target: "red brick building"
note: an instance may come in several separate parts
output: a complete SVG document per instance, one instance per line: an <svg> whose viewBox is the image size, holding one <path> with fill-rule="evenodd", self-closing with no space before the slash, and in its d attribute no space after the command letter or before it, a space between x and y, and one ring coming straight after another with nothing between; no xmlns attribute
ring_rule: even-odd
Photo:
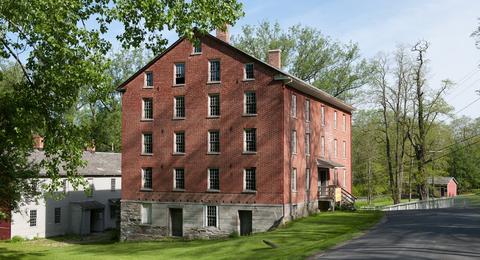
<svg viewBox="0 0 480 260"><path fill-rule="evenodd" d="M285 221L314 212L318 209L319 195L333 195L320 186L337 185L346 194L351 193L351 115L352 107L299 79L281 70L280 51L274 50L269 53L269 64L262 62L227 43L228 33L218 32L216 38L210 35L202 36L199 42L194 44L185 39L180 39L117 88L123 93L122 130L122 239L145 239L171 235L193 237L228 235L233 232L244 234L266 230Z"/></svg>

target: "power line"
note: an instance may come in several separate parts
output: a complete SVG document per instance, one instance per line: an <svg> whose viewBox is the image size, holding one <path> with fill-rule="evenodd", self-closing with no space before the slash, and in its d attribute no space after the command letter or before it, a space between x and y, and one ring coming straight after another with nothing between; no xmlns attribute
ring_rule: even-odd
<svg viewBox="0 0 480 260"><path fill-rule="evenodd" d="M480 100L480 97L476 99L464 107L458 111L456 111L456 115L457 114L464 110L475 103Z"/></svg>

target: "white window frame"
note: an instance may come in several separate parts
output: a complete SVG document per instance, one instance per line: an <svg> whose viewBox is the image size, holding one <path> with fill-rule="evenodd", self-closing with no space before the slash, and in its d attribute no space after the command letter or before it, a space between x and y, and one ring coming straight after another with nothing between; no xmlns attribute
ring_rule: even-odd
<svg viewBox="0 0 480 260"><path fill-rule="evenodd" d="M210 83L220 83L221 81L221 64L220 59L213 59L208 61L208 78L207 82ZM211 63L214 62L218 62L219 64L219 74L220 72L219 76L220 80L216 81L212 81L211 78Z"/></svg>
<svg viewBox="0 0 480 260"><path fill-rule="evenodd" d="M214 227L218 228L219 226L219 207L216 205L206 205L205 208L205 227ZM208 207L215 207L215 215L216 213L215 220L215 225L213 226L209 226L208 223Z"/></svg>
<svg viewBox="0 0 480 260"><path fill-rule="evenodd" d="M33 209L29 210L29 226L32 227L36 227L38 223L38 213L37 209ZM32 214L33 212L35 213L34 216L34 218L32 218ZM34 219L34 223L33 224L32 219Z"/></svg>
<svg viewBox="0 0 480 260"><path fill-rule="evenodd" d="M255 80L255 76L254 63L245 63L244 66L244 80L248 81L253 80ZM252 65L252 70L253 78L247 78L247 65Z"/></svg>
<svg viewBox="0 0 480 260"><path fill-rule="evenodd" d="M243 148L244 153L256 153L258 149L257 148L257 133L256 128L244 128L244 136L243 140L244 146L244 150ZM247 148L247 131L250 130L254 130L255 132L255 151L248 151Z"/></svg>
<svg viewBox="0 0 480 260"><path fill-rule="evenodd" d="M116 178L111 178L110 181L110 185L111 183L110 188L112 189L109 189L113 192L117 190L116 186L117 186L116 182Z"/></svg>
<svg viewBox="0 0 480 260"><path fill-rule="evenodd" d="M305 136L305 153L308 157L310 155L311 151L311 143L310 139L311 139L310 133L306 133Z"/></svg>
<svg viewBox="0 0 480 260"><path fill-rule="evenodd" d="M147 121L151 121L153 120L153 99L148 97L144 98L142 98L142 120ZM151 115L152 117L150 118L146 118L145 115L145 103L148 99L151 103Z"/></svg>
<svg viewBox="0 0 480 260"><path fill-rule="evenodd" d="M297 190L297 170L296 168L292 168L291 177L291 188L292 192L296 192Z"/></svg>
<svg viewBox="0 0 480 260"><path fill-rule="evenodd" d="M254 116L257 115L257 101L256 92L254 91L245 91L244 94L244 115ZM255 97L255 113L248 113L247 108L247 95L253 93Z"/></svg>
<svg viewBox="0 0 480 260"><path fill-rule="evenodd" d="M151 71L146 71L144 74L144 88L152 88L154 87L154 83L153 72ZM152 85L148 85L148 78L147 74L150 74L152 77Z"/></svg>
<svg viewBox="0 0 480 260"><path fill-rule="evenodd" d="M174 168L173 171L173 188L176 190L185 190L186 182L186 177L185 168ZM185 187L181 188L177 187L176 182L176 176L177 172L176 171L178 170L183 170L183 186Z"/></svg>
<svg viewBox="0 0 480 260"><path fill-rule="evenodd" d="M211 154L220 154L221 149L220 144L220 131L218 130L209 130L207 136L207 152ZM215 132L218 133L218 144L219 142L218 149L219 147L218 151L212 151L211 142L211 134Z"/></svg>
<svg viewBox="0 0 480 260"><path fill-rule="evenodd" d="M294 94L292 94L291 97L291 116L294 118L298 117L297 116L297 96Z"/></svg>
<svg viewBox="0 0 480 260"><path fill-rule="evenodd" d="M338 152L338 143L337 139L334 139L334 158L337 158Z"/></svg>
<svg viewBox="0 0 480 260"><path fill-rule="evenodd" d="M186 136L185 131L176 131L175 133L174 131L173 142L173 148L174 154L185 154L186 152ZM183 134L183 145L184 151L182 152L177 150L177 135L180 135L178 134Z"/></svg>
<svg viewBox="0 0 480 260"><path fill-rule="evenodd" d="M197 39L197 42L192 42L192 54L197 54L195 55L201 54L203 50L202 46L202 42L201 41ZM198 43L199 45L200 51L198 52L197 53L196 46L195 44Z"/></svg>
<svg viewBox="0 0 480 260"><path fill-rule="evenodd" d="M292 130L291 137L291 146L292 154L297 154L297 134L296 130Z"/></svg>
<svg viewBox="0 0 480 260"><path fill-rule="evenodd" d="M142 133L142 154L145 155L152 155L153 153L153 134L150 132L144 132L146 133ZM145 135L150 135L151 137L151 145L152 147L151 152L146 152L145 149Z"/></svg>
<svg viewBox="0 0 480 260"><path fill-rule="evenodd" d="M257 180L256 176L257 176L256 172L256 168L255 167L251 167L249 168L244 168L243 173L243 190L246 191L256 191L257 189L257 183L256 178ZM248 189L247 190L246 183L246 176L247 170L251 170L249 169L253 169L255 173L255 188L254 190Z"/></svg>
<svg viewBox="0 0 480 260"><path fill-rule="evenodd" d="M221 105L220 94L218 93L211 93L209 94L208 95L208 116L211 117L220 117L221 113ZM212 115L211 106L211 102L212 96L218 97L218 115Z"/></svg>
<svg viewBox="0 0 480 260"><path fill-rule="evenodd" d="M184 95L182 96L174 96L173 109L173 118L176 119L185 119L186 117L186 100ZM177 98L183 98L183 112L184 116L183 117L179 116L177 116Z"/></svg>
<svg viewBox="0 0 480 260"><path fill-rule="evenodd" d="M321 125L324 126L325 126L326 122L325 117L325 106L323 105L321 105Z"/></svg>
<svg viewBox="0 0 480 260"><path fill-rule="evenodd" d="M306 122L310 122L311 117L310 104L310 99L306 99L305 102L305 118Z"/></svg>
<svg viewBox="0 0 480 260"><path fill-rule="evenodd" d="M220 169L218 168L208 168L207 171L207 188L208 190L219 191L220 189ZM218 179L219 185L218 189L214 188L211 187L211 170L217 170L218 172Z"/></svg>
<svg viewBox="0 0 480 260"><path fill-rule="evenodd" d="M186 66L185 62L175 62L174 65L173 81L173 85L176 86L182 86L186 84ZM183 67L184 83L177 83L177 65L180 65L183 64Z"/></svg>
<svg viewBox="0 0 480 260"><path fill-rule="evenodd" d="M337 111L334 111L334 129L337 129Z"/></svg>
<svg viewBox="0 0 480 260"><path fill-rule="evenodd" d="M141 224L147 225L151 225L152 223L152 211L153 211L151 203L142 203L141 206Z"/></svg>
<svg viewBox="0 0 480 260"><path fill-rule="evenodd" d="M310 168L306 168L306 186L305 186L307 191L310 190L310 184L311 172Z"/></svg>
<svg viewBox="0 0 480 260"><path fill-rule="evenodd" d="M151 190L153 189L153 168L149 167L145 167L141 169L141 190ZM152 187L145 187L146 179L146 170L149 169L151 170L151 177L150 175L151 181L151 185Z"/></svg>

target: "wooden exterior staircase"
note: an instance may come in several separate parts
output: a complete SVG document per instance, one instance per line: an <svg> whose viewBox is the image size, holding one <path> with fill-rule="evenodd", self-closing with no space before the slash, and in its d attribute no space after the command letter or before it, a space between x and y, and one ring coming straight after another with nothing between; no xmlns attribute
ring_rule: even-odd
<svg viewBox="0 0 480 260"><path fill-rule="evenodd" d="M336 185L329 185L327 186L319 186L318 192L318 196L319 206L323 201L323 203L327 202L330 203L330 208L334 211L336 207L340 207L342 209L355 210L355 202L357 198L345 189Z"/></svg>

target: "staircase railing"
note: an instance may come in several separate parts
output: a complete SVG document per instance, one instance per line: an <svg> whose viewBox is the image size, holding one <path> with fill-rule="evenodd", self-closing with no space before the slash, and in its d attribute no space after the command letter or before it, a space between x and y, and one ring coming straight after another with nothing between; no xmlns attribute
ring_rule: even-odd
<svg viewBox="0 0 480 260"><path fill-rule="evenodd" d="M340 187L341 189L342 199L342 203L343 203L347 202L345 203L352 204L352 206L355 202L357 198L342 187Z"/></svg>

